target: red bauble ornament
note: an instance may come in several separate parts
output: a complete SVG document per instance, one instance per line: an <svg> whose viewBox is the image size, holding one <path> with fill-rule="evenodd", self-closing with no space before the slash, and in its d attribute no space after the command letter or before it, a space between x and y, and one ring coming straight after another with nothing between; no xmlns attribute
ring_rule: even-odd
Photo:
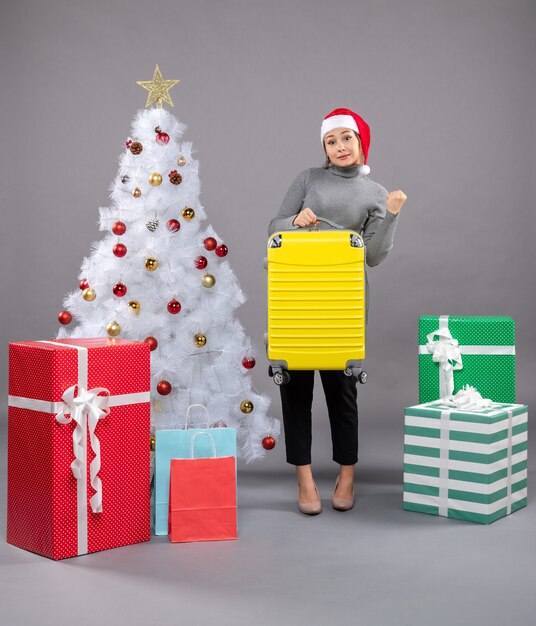
<svg viewBox="0 0 536 626"><path fill-rule="evenodd" d="M155 337L149 336L144 339L144 342L148 344L150 348L150 351L154 351L158 346L158 341L154 338Z"/></svg>
<svg viewBox="0 0 536 626"><path fill-rule="evenodd" d="M167 133L163 132L159 132L156 137L156 139L157 143L161 145L165 145L169 142L170 138L170 137Z"/></svg>
<svg viewBox="0 0 536 626"><path fill-rule="evenodd" d="M72 316L70 312L65 310L59 312L58 316L58 320L62 325L66 325L70 324L72 320Z"/></svg>
<svg viewBox="0 0 536 626"><path fill-rule="evenodd" d="M224 244L220 244L215 250L217 256L221 257L225 257L228 253L228 247Z"/></svg>
<svg viewBox="0 0 536 626"><path fill-rule="evenodd" d="M79 287L82 291L88 288L89 288L89 284L87 280L88 279L81 279L79 283Z"/></svg>
<svg viewBox="0 0 536 626"><path fill-rule="evenodd" d="M113 294L118 297L122 297L126 295L127 291L127 287L123 283L119 282L112 287Z"/></svg>
<svg viewBox="0 0 536 626"><path fill-rule="evenodd" d="M157 385L157 390L160 395L168 395L170 394L172 389L172 385L167 381L165 380L161 380Z"/></svg>
<svg viewBox="0 0 536 626"><path fill-rule="evenodd" d="M126 232L127 228L126 226L123 222L119 221L118 221L113 224L111 229L114 235L120 236L122 235Z"/></svg>
<svg viewBox="0 0 536 626"><path fill-rule="evenodd" d="M198 269L205 269L207 265L208 262L206 258L206 257L202 256L202 255L197 257L194 261L195 267Z"/></svg>
<svg viewBox="0 0 536 626"><path fill-rule="evenodd" d="M217 245L217 242L215 238L211 237L207 237L204 241L204 247L209 251L211 251L215 249Z"/></svg>
<svg viewBox="0 0 536 626"><path fill-rule="evenodd" d="M124 257L127 253L127 248L124 244L118 243L114 245L113 250L113 254L118 257Z"/></svg>
<svg viewBox="0 0 536 626"><path fill-rule="evenodd" d="M167 309L169 313L173 314L177 314L180 312L181 308L181 303L174 299L170 301L169 301L167 305Z"/></svg>
<svg viewBox="0 0 536 626"><path fill-rule="evenodd" d="M166 225L168 229L172 232L178 232L180 229L180 224L179 220L175 219L169 219Z"/></svg>
<svg viewBox="0 0 536 626"><path fill-rule="evenodd" d="M275 439L270 436L266 436L268 437L263 438L262 442L263 448L267 450L271 450L275 447L276 443Z"/></svg>
<svg viewBox="0 0 536 626"><path fill-rule="evenodd" d="M247 369L251 369L255 366L256 362L256 360L252 357L244 357L242 361L242 365Z"/></svg>

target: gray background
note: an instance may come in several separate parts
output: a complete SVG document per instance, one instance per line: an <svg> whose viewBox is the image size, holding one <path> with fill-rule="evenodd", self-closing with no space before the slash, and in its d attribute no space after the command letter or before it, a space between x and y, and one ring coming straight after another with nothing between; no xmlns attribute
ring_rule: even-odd
<svg viewBox="0 0 536 626"><path fill-rule="evenodd" d="M241 468L239 542L169 546L165 540L55 564L0 543L0 597L4 624L64 624L70 612L97 594L96 613L105 624L160 622L241 624L353 622L363 624L530 623L534 609L534 506L487 528L400 511L403 407L417 402L417 318L423 314L511 315L517 322L518 402L535 403L534 213L536 6L533 0L284 1L200 0L194 2L162 1L4 0L0 25L2 221L0 251L2 310L1 388L5 398L7 341L52 337L64 294L75 286L81 261L100 234L96 226L98 206L108 206L108 190L132 119L147 95L135 82L150 79L157 62L166 78L182 79L172 93L175 115L190 126L184 139L193 141L201 164L202 200L211 223L230 248L229 259L249 299L238 314L259 349L254 385L273 397L271 414L280 417L278 390L267 377L262 338L265 315L265 275L262 267L267 225L297 172L322 163L318 126L326 113L339 105L356 109L372 126L371 177L390 189L402 188L408 196L390 258L369 272L372 292L367 354L368 385L360 390L360 456L357 508L345 517L328 510L315 520L296 515L291 469L285 465L282 438L264 462ZM335 475L321 392L315 400L315 465L326 508ZM1 529L4 533L5 431L2 426ZM84 609L81 624L90 623L90 613Z"/></svg>

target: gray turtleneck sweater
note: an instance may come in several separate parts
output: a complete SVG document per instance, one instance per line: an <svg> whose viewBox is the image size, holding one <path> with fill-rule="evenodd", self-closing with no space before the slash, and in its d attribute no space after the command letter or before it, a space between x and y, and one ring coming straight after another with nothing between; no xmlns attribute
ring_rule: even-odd
<svg viewBox="0 0 536 626"><path fill-rule="evenodd" d="M369 266L375 266L385 259L392 247L398 216L386 211L387 192L385 188L360 173L360 166L342 167L332 166L328 169L314 168L306 170L297 176L286 194L278 214L270 223L268 230L270 235L277 231L294 230L293 221L302 209L308 207L319 217L327 219L347 229L354 230L362 235L366 249L366 261Z"/></svg>

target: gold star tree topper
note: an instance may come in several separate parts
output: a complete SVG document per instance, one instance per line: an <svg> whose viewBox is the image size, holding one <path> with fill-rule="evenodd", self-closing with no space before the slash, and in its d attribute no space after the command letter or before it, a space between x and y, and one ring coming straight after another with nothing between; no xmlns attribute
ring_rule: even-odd
<svg viewBox="0 0 536 626"><path fill-rule="evenodd" d="M162 108L162 103L164 102L170 106L174 106L173 102L169 94L170 89L180 82L180 80L164 80L162 74L158 65L156 65L152 81L137 81L138 85L149 91L145 107L149 108L151 104L156 103L157 108Z"/></svg>

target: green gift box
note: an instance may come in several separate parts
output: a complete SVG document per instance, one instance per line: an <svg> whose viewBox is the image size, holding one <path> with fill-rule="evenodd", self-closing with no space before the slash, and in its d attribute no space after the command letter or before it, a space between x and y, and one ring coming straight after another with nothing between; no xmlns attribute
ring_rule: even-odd
<svg viewBox="0 0 536 626"><path fill-rule="evenodd" d="M501 316L424 316L419 319L419 402L424 403L439 399L455 393L467 384L477 388L484 398L488 398L496 402L514 403L516 399L515 374L515 322L511 317Z"/></svg>
<svg viewBox="0 0 536 626"><path fill-rule="evenodd" d="M405 413L404 436L404 475L403 508L407 510L488 524L527 505L527 427L528 409L526 405L493 403L487 408L473 411L451 407L442 400L406 408Z"/></svg>

